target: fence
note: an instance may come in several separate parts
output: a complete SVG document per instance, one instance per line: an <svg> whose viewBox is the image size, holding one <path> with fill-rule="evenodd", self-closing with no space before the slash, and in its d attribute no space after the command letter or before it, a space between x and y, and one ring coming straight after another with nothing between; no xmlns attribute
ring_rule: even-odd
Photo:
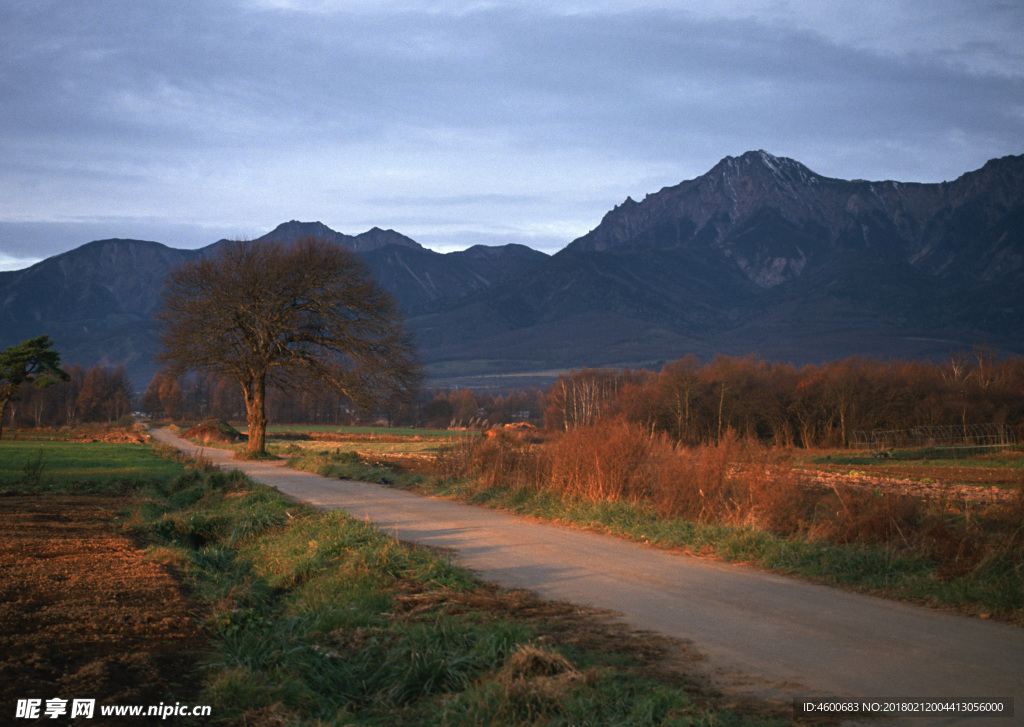
<svg viewBox="0 0 1024 727"><path fill-rule="evenodd" d="M1014 430L1003 424L986 423L936 426L924 426L903 430L854 431L852 439L852 447L862 449L869 449L881 454L894 450L936 450L937 456L957 457L1007 449L1017 444Z"/></svg>

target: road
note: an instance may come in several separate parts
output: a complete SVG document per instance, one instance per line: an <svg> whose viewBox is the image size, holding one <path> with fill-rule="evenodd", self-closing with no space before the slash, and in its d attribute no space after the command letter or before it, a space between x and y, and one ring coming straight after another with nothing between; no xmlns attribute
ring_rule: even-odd
<svg viewBox="0 0 1024 727"><path fill-rule="evenodd" d="M1024 724L1024 629L867 596L734 565L690 557L607 536L376 485L328 478L290 469L277 462L233 461L230 452L206 448L202 453L220 467L237 468L293 498L322 508L341 508L405 541L453 549L459 562L489 581L509 588L526 588L544 597L614 610L631 626L690 642L706 659L702 669L723 691L769 698L835 697L860 701L968 700L1015 699L1016 718L930 717L884 723L919 725ZM198 448L165 430L151 432L155 438L195 454Z"/></svg>

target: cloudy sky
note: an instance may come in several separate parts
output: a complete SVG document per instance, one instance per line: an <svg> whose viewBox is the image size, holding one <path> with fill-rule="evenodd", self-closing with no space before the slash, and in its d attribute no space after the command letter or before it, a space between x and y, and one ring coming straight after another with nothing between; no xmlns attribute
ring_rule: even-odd
<svg viewBox="0 0 1024 727"><path fill-rule="evenodd" d="M199 247L223 237L255 237L290 219L317 221L352 235L374 226L395 229L438 251L514 241L552 252L593 228L613 205L702 174L723 157L757 149L794 158L831 177L935 182L954 178L994 157L1024 153L1024 3L1016 0L811 0L685 2L668 0L488 1L168 0L89 1L5 0L0 5L0 269L14 269L97 238L127 237L156 240L177 247Z"/></svg>

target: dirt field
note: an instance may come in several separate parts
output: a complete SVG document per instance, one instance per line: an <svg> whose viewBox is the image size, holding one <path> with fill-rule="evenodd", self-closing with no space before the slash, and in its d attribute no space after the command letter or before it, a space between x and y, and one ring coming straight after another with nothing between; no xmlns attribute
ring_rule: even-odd
<svg viewBox="0 0 1024 727"><path fill-rule="evenodd" d="M1011 486L1020 486L1023 478L1019 471L1008 471L944 467L895 467L889 468L873 467L870 473L849 474L850 467L831 466L813 470L805 470L804 475L810 483L827 488L837 485L845 485L921 498L952 499L981 503L1009 502L1021 496L1020 491Z"/></svg>
<svg viewBox="0 0 1024 727"><path fill-rule="evenodd" d="M203 644L198 631L195 608L173 578L158 565L146 560L138 543L115 530L113 520L124 499L103 496L34 495L0 497L0 724L105 724L99 713L100 705L197 704L194 661ZM18 699L55 699L96 699L95 718L15 719ZM133 724L132 718L107 718L118 725Z"/></svg>

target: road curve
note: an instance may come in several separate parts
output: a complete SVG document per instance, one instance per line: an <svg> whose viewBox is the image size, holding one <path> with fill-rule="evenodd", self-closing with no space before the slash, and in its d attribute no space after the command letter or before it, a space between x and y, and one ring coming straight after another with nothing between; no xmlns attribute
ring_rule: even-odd
<svg viewBox="0 0 1024 727"><path fill-rule="evenodd" d="M343 509L403 540L455 550L459 562L487 580L506 587L528 589L550 599L565 600L619 612L629 625L689 641L706 658L703 669L724 691L771 698L835 697L860 701L968 700L1015 699L1015 718L929 717L887 722L916 725L1024 724L1024 629L921 608L737 566L684 556L619 539L376 485L328 478L290 469L277 462L236 461L224 450L205 449L202 454L221 467L240 470L293 498L319 507ZM156 439L194 454L200 449L164 429L151 432Z"/></svg>

